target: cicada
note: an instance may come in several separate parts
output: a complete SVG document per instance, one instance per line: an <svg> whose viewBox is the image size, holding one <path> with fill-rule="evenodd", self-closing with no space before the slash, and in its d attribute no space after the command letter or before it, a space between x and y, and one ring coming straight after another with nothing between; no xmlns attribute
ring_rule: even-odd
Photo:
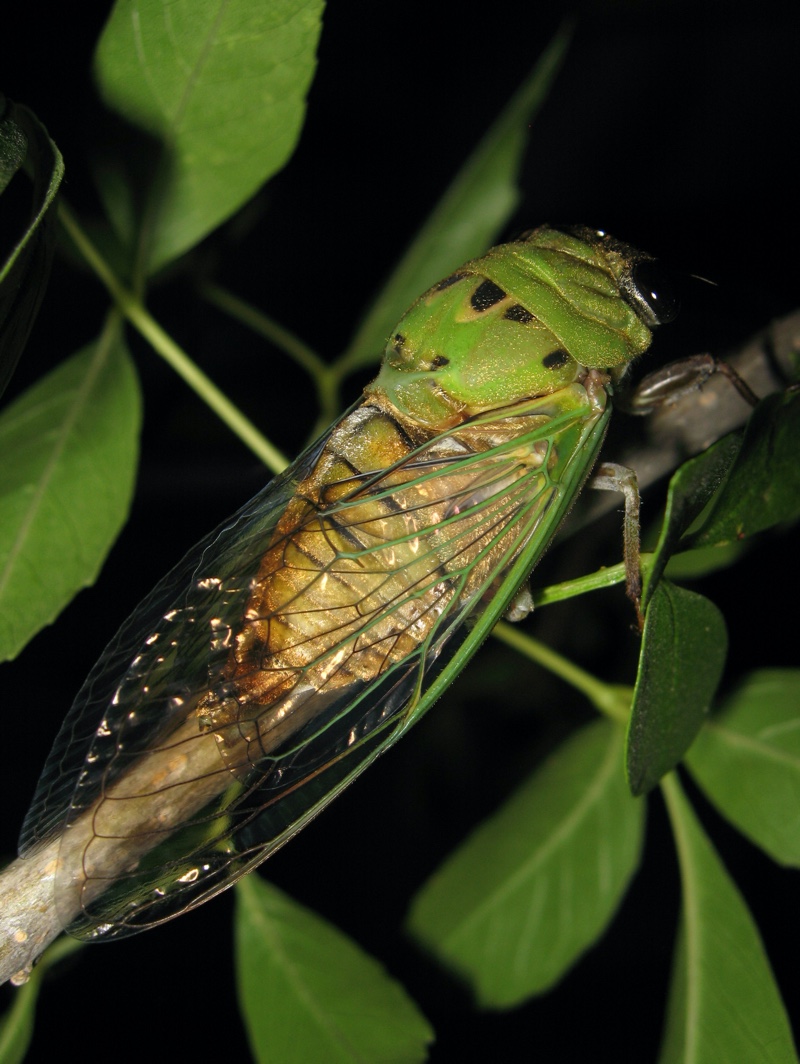
<svg viewBox="0 0 800 1064"><path fill-rule="evenodd" d="M653 327L672 316L673 304L654 286L653 259L595 230L541 227L468 263L424 293L402 318L387 343L379 375L356 404L282 474L201 543L159 584L112 640L80 691L45 767L21 837L23 856L52 849L58 923L79 937L112 937L148 927L207 900L276 851L407 730L465 665L514 599L592 471L608 424L612 397L633 360L649 347Z"/></svg>

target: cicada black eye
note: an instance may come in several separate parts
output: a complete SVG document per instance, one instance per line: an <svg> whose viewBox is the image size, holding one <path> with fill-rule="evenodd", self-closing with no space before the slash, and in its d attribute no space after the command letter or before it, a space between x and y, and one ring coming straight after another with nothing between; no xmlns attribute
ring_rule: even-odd
<svg viewBox="0 0 800 1064"><path fill-rule="evenodd" d="M629 300L639 312L648 325L656 325L665 324L674 320L680 310L680 303L671 271L653 259L645 259L633 264L629 280L624 290Z"/></svg>

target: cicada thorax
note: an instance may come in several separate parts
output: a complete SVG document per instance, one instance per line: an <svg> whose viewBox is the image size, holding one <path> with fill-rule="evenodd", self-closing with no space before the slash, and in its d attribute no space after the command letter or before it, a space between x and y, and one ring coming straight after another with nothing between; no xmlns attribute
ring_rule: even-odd
<svg viewBox="0 0 800 1064"><path fill-rule="evenodd" d="M440 429L460 422L464 416L501 408L521 399L553 394L584 378L587 369L616 378L651 342L651 328L625 296L638 253L596 233L594 242L544 227L515 242L494 248L430 289L405 313L387 347L374 390L384 392L400 410L421 424Z"/></svg>

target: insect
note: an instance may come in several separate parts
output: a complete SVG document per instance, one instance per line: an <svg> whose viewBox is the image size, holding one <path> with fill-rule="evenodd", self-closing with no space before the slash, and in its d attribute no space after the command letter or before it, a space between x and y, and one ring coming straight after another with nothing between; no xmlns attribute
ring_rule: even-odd
<svg viewBox="0 0 800 1064"><path fill-rule="evenodd" d="M653 327L674 316L674 301L656 288L653 259L594 230L541 227L472 261L430 289L405 314L388 342L380 372L361 400L287 470L198 546L160 583L113 639L78 695L47 762L21 836L23 857L51 848L59 925L81 938L115 937L154 925L211 897L273 853L411 726L462 668L515 597L592 470L607 426L611 397L633 360L649 347Z"/></svg>

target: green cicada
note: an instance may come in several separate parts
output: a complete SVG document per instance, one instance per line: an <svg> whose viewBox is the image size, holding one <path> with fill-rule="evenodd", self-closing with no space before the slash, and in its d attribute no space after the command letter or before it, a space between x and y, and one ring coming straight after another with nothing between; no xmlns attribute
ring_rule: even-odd
<svg viewBox="0 0 800 1064"><path fill-rule="evenodd" d="M302 827L418 719L466 663L514 599L591 472L608 424L611 396L633 360L650 346L652 327L672 317L673 304L654 289L652 259L594 230L542 228L489 251L431 288L405 313L388 342L380 372L361 399L286 471L202 543L157 586L112 641L83 686L50 755L22 834L22 851L54 879L59 926L86 938L132 933L199 904L257 865Z"/></svg>

